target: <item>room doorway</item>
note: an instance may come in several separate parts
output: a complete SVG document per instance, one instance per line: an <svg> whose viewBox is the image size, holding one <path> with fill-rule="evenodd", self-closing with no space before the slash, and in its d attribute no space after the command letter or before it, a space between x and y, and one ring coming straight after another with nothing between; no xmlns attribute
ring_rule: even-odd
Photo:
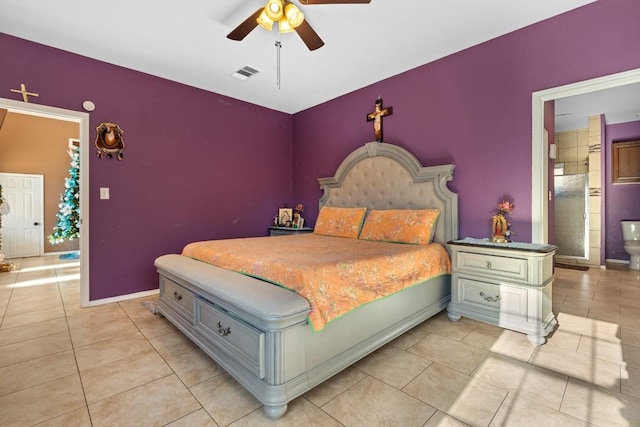
<svg viewBox="0 0 640 427"><path fill-rule="evenodd" d="M80 302L83 307L89 306L89 236L89 166L89 154L90 150L89 143L89 114L84 112L64 109L53 107L0 98L0 109L6 109L13 113L32 115L77 123L79 127L80 153L80 188L79 201L81 208L79 248L80 246Z"/></svg>
<svg viewBox="0 0 640 427"><path fill-rule="evenodd" d="M0 173L0 186L2 186L2 197L8 201L10 208L10 212L2 217L2 233L3 253L6 259L39 256L43 254L43 202L44 196L43 189L44 175Z"/></svg>
<svg viewBox="0 0 640 427"><path fill-rule="evenodd" d="M535 243L548 243L548 228L549 208L548 202L550 193L548 174L548 146L545 142L544 115L544 102L626 85L640 83L640 68L623 72L535 92L532 93L532 220L532 232L531 241Z"/></svg>

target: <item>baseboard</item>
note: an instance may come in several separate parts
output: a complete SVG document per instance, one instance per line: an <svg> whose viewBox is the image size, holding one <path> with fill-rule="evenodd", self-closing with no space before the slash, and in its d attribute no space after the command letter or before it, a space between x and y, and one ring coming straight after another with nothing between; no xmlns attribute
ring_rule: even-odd
<svg viewBox="0 0 640 427"><path fill-rule="evenodd" d="M131 294L127 294L114 297L107 298L96 300L90 300L87 307L90 307L107 304L130 300L133 299L142 298L159 294L159 289L155 289L153 290L144 291Z"/></svg>
<svg viewBox="0 0 640 427"><path fill-rule="evenodd" d="M628 260L609 259L608 259L605 260L606 263L619 264L630 264L630 261Z"/></svg>

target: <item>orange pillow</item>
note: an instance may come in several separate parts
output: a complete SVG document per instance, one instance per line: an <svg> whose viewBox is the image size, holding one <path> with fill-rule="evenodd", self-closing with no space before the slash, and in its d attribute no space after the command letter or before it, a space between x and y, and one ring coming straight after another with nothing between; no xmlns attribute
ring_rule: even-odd
<svg viewBox="0 0 640 427"><path fill-rule="evenodd" d="M318 234L339 237L358 238L362 225L367 207L351 208L333 207L323 206L320 211L314 227L314 234Z"/></svg>
<svg viewBox="0 0 640 427"><path fill-rule="evenodd" d="M365 222L359 239L400 243L420 244L425 245L431 243L435 229L435 225L440 213L439 209L425 209L419 210L397 209L393 210L371 210L368 215Z"/></svg>

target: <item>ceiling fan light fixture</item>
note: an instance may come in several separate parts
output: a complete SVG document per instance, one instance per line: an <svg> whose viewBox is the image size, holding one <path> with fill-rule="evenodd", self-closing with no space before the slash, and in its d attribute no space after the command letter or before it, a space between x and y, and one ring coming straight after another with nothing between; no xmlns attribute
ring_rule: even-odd
<svg viewBox="0 0 640 427"><path fill-rule="evenodd" d="M273 21L278 21L283 15L283 4L281 0L269 0L266 5L264 10L267 16Z"/></svg>
<svg viewBox="0 0 640 427"><path fill-rule="evenodd" d="M266 12L266 9L262 11L262 12L256 20L258 24L266 30L271 32L274 21L274 20L270 19Z"/></svg>
<svg viewBox="0 0 640 427"><path fill-rule="evenodd" d="M280 33L289 33L295 31L293 27L291 26L289 21L288 21L285 16L278 21L278 29Z"/></svg>
<svg viewBox="0 0 640 427"><path fill-rule="evenodd" d="M288 22L292 29L294 29L301 25L304 20L304 15L297 6L291 3L288 3L285 8L285 15Z"/></svg>

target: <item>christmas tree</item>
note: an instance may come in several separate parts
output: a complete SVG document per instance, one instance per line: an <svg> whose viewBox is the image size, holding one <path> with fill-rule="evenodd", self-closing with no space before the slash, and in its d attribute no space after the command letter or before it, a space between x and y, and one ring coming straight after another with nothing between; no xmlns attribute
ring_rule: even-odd
<svg viewBox="0 0 640 427"><path fill-rule="evenodd" d="M53 232L48 238L51 244L58 244L68 240L72 240L79 237L80 224L79 187L79 169L80 155L78 147L74 147L68 151L71 161L69 171L69 175L65 180L65 192L60 196L59 212L56 214L57 218L57 223L54 227Z"/></svg>

